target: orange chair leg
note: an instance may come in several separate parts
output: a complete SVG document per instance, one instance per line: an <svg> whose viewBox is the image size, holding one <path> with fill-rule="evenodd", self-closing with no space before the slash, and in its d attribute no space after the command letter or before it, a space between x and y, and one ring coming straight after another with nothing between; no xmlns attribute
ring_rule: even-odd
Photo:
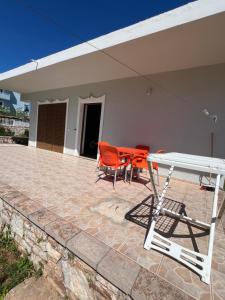
<svg viewBox="0 0 225 300"><path fill-rule="evenodd" d="M127 167L125 167L125 182L127 182Z"/></svg>
<svg viewBox="0 0 225 300"><path fill-rule="evenodd" d="M117 176L117 169L115 169L114 177L113 188L115 189L116 178Z"/></svg>
<svg viewBox="0 0 225 300"><path fill-rule="evenodd" d="M129 183L131 183L133 175L133 167L131 167L130 175L130 179Z"/></svg>

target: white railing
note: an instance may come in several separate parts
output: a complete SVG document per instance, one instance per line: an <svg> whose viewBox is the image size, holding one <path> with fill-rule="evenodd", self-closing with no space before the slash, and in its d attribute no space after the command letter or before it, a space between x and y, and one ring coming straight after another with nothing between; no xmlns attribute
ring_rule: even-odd
<svg viewBox="0 0 225 300"><path fill-rule="evenodd" d="M17 126L29 128L29 122L24 122L26 121L12 119L4 118L0 118L0 125L6 126L10 126L17 127Z"/></svg>

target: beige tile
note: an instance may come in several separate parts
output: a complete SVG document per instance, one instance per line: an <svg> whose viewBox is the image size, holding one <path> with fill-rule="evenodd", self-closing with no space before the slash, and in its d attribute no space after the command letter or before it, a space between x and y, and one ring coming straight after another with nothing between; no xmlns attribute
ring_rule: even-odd
<svg viewBox="0 0 225 300"><path fill-rule="evenodd" d="M190 295L196 299L203 299L203 296L209 295L208 299L210 299L210 285L208 285L200 281L199 276L194 273L184 266L169 258L165 257L164 258L162 264L160 267L159 274L162 278L168 281L183 291Z"/></svg>
<svg viewBox="0 0 225 300"><path fill-rule="evenodd" d="M16 190L39 206L47 209L47 213L33 214L33 220L37 220L43 228L50 226L52 232L65 240L73 234L73 229L85 231L94 238L112 248L132 261L160 276L193 297L201 300L210 298L210 287L200 281L198 276L177 262L153 250L148 251L143 248L144 241L149 220L151 205L148 198L152 193L151 183L145 185L135 180L130 184L118 181L114 191L111 180L99 180L96 184L96 162L89 160L27 147L0 147L0 196ZM210 220L211 215L212 193L200 190L200 186L190 183L172 179L167 196L166 206L178 209L181 204L185 209L185 213L189 216L206 222ZM157 223L157 230L172 240L188 248L206 252L207 248L208 235L202 230L177 221L173 218L161 216ZM218 223L212 265L215 279L213 285L214 300L221 299L224 291L221 282L225 273L225 238L223 228L225 228L225 214L222 220ZM17 194L9 193L8 200L17 203L14 198ZM164 178L160 178L160 186L158 190L162 191ZM129 221L124 218L129 211L132 217ZM62 233L58 223L62 219ZM136 207L135 213L131 214L130 209Z"/></svg>

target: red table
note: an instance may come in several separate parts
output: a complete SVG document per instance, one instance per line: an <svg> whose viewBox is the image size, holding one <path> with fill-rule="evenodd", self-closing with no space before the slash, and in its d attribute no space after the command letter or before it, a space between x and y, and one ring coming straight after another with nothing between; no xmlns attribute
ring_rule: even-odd
<svg viewBox="0 0 225 300"><path fill-rule="evenodd" d="M130 154L131 156L138 155L147 155L148 153L148 151L146 150L134 148L126 147L116 147L119 152L121 153Z"/></svg>

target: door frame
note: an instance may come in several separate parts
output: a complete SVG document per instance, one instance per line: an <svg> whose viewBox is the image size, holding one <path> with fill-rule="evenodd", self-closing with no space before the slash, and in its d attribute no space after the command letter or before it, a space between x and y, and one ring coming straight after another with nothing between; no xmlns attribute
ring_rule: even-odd
<svg viewBox="0 0 225 300"><path fill-rule="evenodd" d="M101 95L103 96L97 97L91 96L87 98L83 98L79 97L78 100L78 104L77 117L76 130L75 151L75 156L80 156L81 145L82 125L83 121L83 117L84 105L87 104L95 104L101 103L101 111L100 120L99 133L98 142L101 141L102 137L103 125L104 119L105 99L105 95Z"/></svg>
<svg viewBox="0 0 225 300"><path fill-rule="evenodd" d="M68 114L69 98L65 98L67 99L59 100L61 99L47 100L41 100L37 102L37 113L36 124L35 141L35 145L34 145L37 149L37 142L38 126L39 108L40 105L53 104L67 103L66 104L66 111L65 122L64 139L63 153L67 153L66 142L67 122L68 124Z"/></svg>

